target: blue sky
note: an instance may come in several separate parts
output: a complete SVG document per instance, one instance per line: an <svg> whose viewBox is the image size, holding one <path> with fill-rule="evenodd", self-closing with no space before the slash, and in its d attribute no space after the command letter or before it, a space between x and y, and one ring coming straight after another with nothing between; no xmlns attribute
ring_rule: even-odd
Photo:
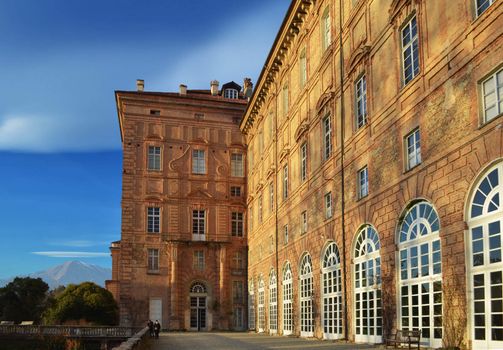
<svg viewBox="0 0 503 350"><path fill-rule="evenodd" d="M209 1L205 0L189 1L175 0L153 1L1 0L0 6L0 180L0 278L38 271L70 259L76 259L104 266L111 266L108 248L109 242L120 238L121 149L113 90L134 90L137 78L145 79L145 89L153 91L176 91L181 82L190 88L209 88L209 82L215 78L222 83L233 80L241 84L244 77L257 78L288 6L289 1Z"/></svg>

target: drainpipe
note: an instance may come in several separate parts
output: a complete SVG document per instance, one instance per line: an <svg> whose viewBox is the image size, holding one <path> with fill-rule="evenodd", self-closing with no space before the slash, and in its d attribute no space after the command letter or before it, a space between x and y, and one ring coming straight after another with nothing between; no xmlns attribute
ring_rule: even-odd
<svg viewBox="0 0 503 350"><path fill-rule="evenodd" d="M344 131L345 127L344 90L343 83L344 85L344 66L343 43L342 37L343 29L342 21L343 11L342 0L339 0L339 44L340 66L340 70L339 74L340 78L340 121L341 125L340 129L341 147L341 215L342 237L342 243L343 269L344 273L343 286L344 310L344 332L346 340L348 340L348 312L347 303L348 299L347 294L347 283L348 277L346 253L346 244L345 221L345 202L344 195L345 191L344 178L344 139L345 135Z"/></svg>

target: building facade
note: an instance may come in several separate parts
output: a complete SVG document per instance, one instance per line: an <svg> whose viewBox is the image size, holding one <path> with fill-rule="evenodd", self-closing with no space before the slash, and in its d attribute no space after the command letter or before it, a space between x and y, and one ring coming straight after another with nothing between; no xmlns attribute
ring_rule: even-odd
<svg viewBox="0 0 503 350"><path fill-rule="evenodd" d="M116 98L123 148L122 225L121 240L112 244L112 280L107 282L107 287L114 295L120 307L120 322L124 325L144 325L148 319L159 320L163 329L178 330L202 330L225 329L241 330L246 328L246 295L247 241L244 223L246 191L245 171L246 149L239 125L246 103L239 85L233 82L224 85L219 92L217 81L212 81L210 90L189 90L181 84L179 93L145 92L141 80L137 82L138 91L116 91ZM250 92L251 83L245 81Z"/></svg>
<svg viewBox="0 0 503 350"><path fill-rule="evenodd" d="M503 264L501 260L501 228L503 224L503 118L503 14L501 1L477 0L436 1L432 0L293 0L262 70L240 126L248 145L247 203L249 255L248 268L249 329L267 333L377 343L393 329L421 329L423 346L457 345L461 341L470 349L503 349Z"/></svg>

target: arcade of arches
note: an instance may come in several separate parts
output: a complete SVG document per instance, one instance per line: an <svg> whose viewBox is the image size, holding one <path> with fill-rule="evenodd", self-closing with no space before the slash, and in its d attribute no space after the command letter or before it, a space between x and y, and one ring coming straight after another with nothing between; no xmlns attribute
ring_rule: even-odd
<svg viewBox="0 0 503 350"><path fill-rule="evenodd" d="M395 242L386 242L395 245L394 268L388 268L386 273L393 278L384 278L381 261L383 249L387 249L377 228L370 223L361 225L353 237L348 266L344 269L340 243L327 241L318 257L307 251L302 253L298 261L280 261L280 284L278 284L276 271L271 267L268 281L261 275L251 277L249 285L249 329L255 329L255 307L258 307L258 332L265 332L268 319L269 332L287 335L297 332L302 336L309 337L314 336L317 326L322 337L326 339L344 338L344 321L348 320L348 333L356 342L379 343L386 331L384 324L383 293L394 293L390 299L396 302L393 316L393 328L406 329L421 329L423 346L441 347L445 323L442 316L451 314L445 308L445 284L450 282L443 281L444 267L443 261L448 257L443 246L442 221L433 203L424 199L417 199L404 208L396 226ZM501 204L503 193L503 160L486 168L473 184L465 205L467 227L465 231L466 274L458 288L463 290L468 313L466 322L473 349L500 349L503 345L503 272L501 230L503 224L503 208ZM315 270L312 263L319 258L319 271ZM345 297L348 302L346 319L344 315ZM254 295L258 291L258 305L254 304ZM258 290L254 291L254 281L258 281ZM344 295L344 281L348 292ZM269 294L269 307L266 298Z"/></svg>

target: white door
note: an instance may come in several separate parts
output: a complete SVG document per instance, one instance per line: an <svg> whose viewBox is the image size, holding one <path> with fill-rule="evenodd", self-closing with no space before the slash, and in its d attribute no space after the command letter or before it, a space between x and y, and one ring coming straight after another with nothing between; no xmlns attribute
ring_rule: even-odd
<svg viewBox="0 0 503 350"><path fill-rule="evenodd" d="M163 328L162 315L162 299L160 298L152 298L150 299L149 312L149 319L153 321L154 323L157 319L161 325L161 328Z"/></svg>

